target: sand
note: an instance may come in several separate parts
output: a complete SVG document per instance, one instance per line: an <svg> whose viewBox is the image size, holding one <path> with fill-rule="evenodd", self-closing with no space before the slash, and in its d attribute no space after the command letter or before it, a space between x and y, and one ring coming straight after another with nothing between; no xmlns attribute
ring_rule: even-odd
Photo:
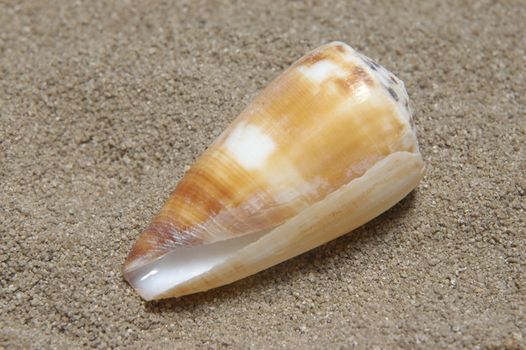
<svg viewBox="0 0 526 350"><path fill-rule="evenodd" d="M522 1L337 2L226 2L205 1L151 2L54 1L47 3L35 0L0 4L0 348L85 348L190 349L194 348L433 349L445 348L494 349L526 348L526 253L525 249L526 97L526 3ZM191 163L265 84L307 51L331 40L343 40L383 64L405 81L412 100L421 148L428 169L420 186L393 209L350 234L240 282L208 292L161 302L143 302L123 279L120 270L128 250Z"/></svg>

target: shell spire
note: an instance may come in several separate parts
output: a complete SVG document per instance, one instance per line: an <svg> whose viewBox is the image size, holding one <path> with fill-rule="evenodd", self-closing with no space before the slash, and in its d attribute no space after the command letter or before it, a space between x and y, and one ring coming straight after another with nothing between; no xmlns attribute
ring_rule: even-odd
<svg viewBox="0 0 526 350"><path fill-rule="evenodd" d="M340 42L333 42L318 48L300 59L266 87L202 155L179 183L164 206L135 244L127 257L124 268L125 277L141 296L147 300L179 296L206 290L238 280L313 248L348 232L380 214L398 202L418 184L423 174L423 164L419 151L406 90L402 81L373 61Z"/></svg>

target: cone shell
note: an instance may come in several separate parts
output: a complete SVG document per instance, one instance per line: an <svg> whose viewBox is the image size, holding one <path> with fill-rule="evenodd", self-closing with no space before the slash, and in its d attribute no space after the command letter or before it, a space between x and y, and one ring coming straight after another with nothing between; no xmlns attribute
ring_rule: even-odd
<svg viewBox="0 0 526 350"><path fill-rule="evenodd" d="M259 95L203 154L179 183L164 206L132 248L124 267L125 277L146 300L185 295L223 285L257 272L344 234L378 215L396 203L417 185L422 175L423 165L419 152L406 91L402 82L382 67L342 42L334 42L319 48L300 59L271 83Z"/></svg>

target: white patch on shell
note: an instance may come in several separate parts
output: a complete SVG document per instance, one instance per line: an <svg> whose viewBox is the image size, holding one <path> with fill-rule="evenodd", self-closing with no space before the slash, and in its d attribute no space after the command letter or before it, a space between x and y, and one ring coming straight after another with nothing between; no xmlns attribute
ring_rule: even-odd
<svg viewBox="0 0 526 350"><path fill-rule="evenodd" d="M309 66L300 66L299 69L306 77L316 83L320 83L326 80L331 77L337 76L341 76L345 75L345 73L340 66L328 60L321 60Z"/></svg>
<svg viewBox="0 0 526 350"><path fill-rule="evenodd" d="M275 150L276 146L275 142L257 126L243 123L234 129L230 135L226 139L224 143L224 147L236 160L243 167L248 170L256 169L262 167L265 163L269 155Z"/></svg>

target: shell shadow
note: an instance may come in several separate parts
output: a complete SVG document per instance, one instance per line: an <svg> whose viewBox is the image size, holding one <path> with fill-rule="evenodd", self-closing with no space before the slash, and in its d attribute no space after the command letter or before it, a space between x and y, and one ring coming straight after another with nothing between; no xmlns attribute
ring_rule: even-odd
<svg viewBox="0 0 526 350"><path fill-rule="evenodd" d="M347 251L351 245L354 249L362 249L369 245L373 245L384 236L389 233L387 226L392 225L396 226L398 222L402 222L406 216L413 212L418 194L418 188L409 194L392 208L376 218L355 230L350 234L344 235L326 244L288 260L256 274L230 284L207 291L176 298L167 299L156 301L144 301L145 312L158 314L167 313L175 313L205 308L250 294L251 292L264 291L270 286L285 286L296 280L306 277L310 272L314 272L329 265L331 261Z"/></svg>

